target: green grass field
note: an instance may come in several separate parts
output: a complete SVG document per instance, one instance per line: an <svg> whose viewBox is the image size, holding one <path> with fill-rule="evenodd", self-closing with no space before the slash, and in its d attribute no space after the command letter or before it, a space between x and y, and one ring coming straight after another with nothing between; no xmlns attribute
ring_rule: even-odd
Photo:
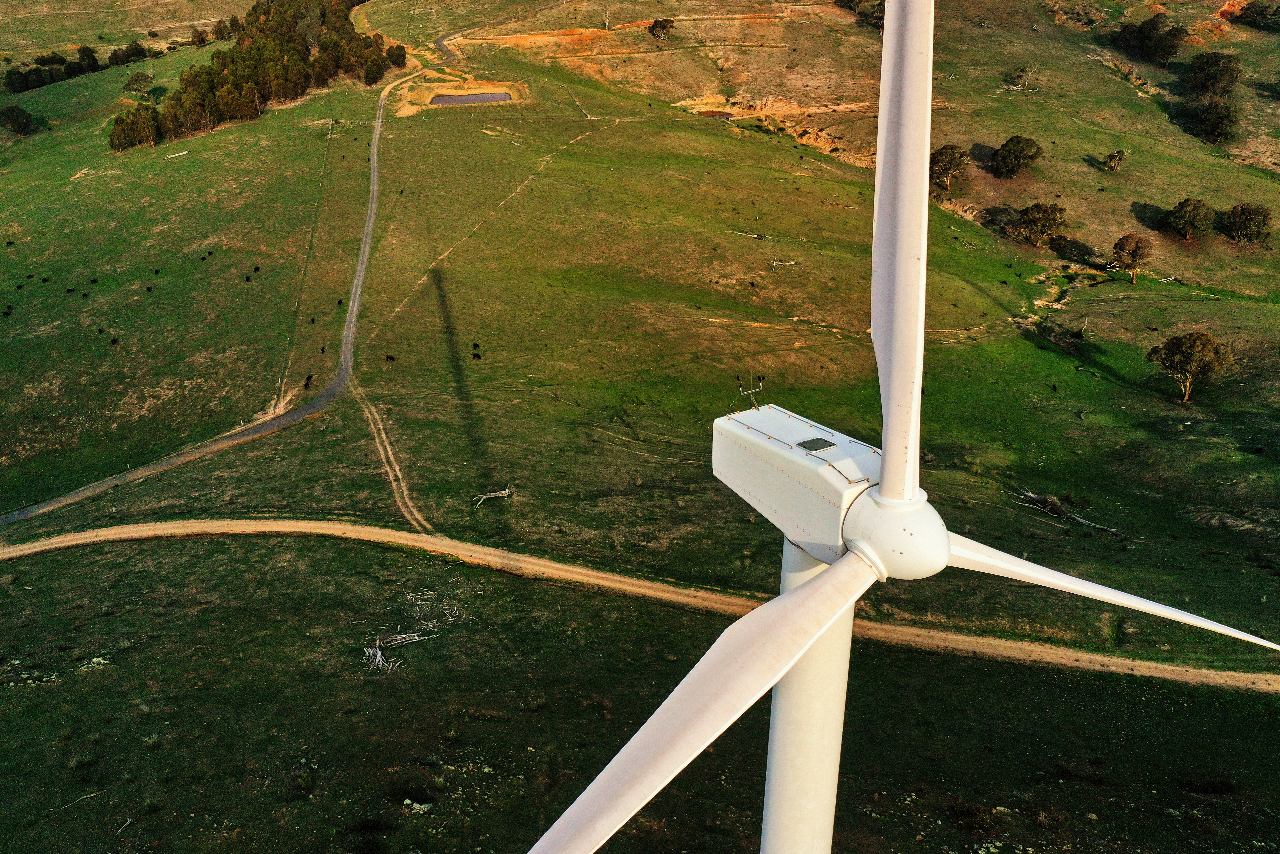
<svg viewBox="0 0 1280 854"><path fill-rule="evenodd" d="M394 93L381 143L381 202L357 341L355 382L381 415L414 501L439 533L604 569L759 593L775 590L780 535L710 474L710 421L749 404L736 379L766 376L759 396L872 443L879 439L879 399L867 326L872 173L775 134L695 117L643 89L602 82L508 49L475 48L465 71L477 79L523 82L528 101L395 115ZM8 850L415 851L523 851L689 667L726 621L519 581L411 554L347 543L268 538L102 546L0 566L0 621L19 630L0 642L3 729L12 732L0 825L18 829ZM51 497L307 398L331 377L367 196L369 128L379 90L346 84L209 135L113 155L104 140L128 70L117 69L13 97L47 126L29 139L0 138L1 281L12 315L0 321L0 513ZM1277 639L1280 587L1275 252L1164 244L1135 286L1006 242L961 215L933 210L924 425L924 486L951 529L1015 554ZM1277 837L1272 698L858 645L837 844L847 850L968 851L999 840L1007 851L1256 851ZM1083 242L1100 249L1188 194L1220 207L1274 197L1274 177L1180 134L1159 106L1094 58L1091 36L1055 26L1038 5L940 3L935 141L995 145L1016 131L1040 137L1050 154L1025 177L1002 183L975 169L960 200L981 206L1060 200ZM136 521L259 516L340 519L404 528L360 407L347 398L298 427L3 529L4 542ZM927 584L879 584L860 605L862 617L1201 666L1276 672L1276 657L1215 636L1038 589L949 569ZM757 707L612 844L610 851L754 850L767 711ZM504 33L593 22L602 5L458 4L433 9L373 0L357 20L420 49L441 34L505 19ZM1233 343L1242 372L1197 392L1189 408L1142 357L1165 336L1203 327ZM382 677L361 669L361 649L375 633L426 619L406 596L427 592L465 615L430 642L403 647L403 668ZM681 44L669 87L741 67ZM1110 534L1021 507L1019 491L1056 495ZM149 66L163 86L205 54L184 48ZM1037 92L997 92L1010 67L1036 63ZM1105 174L1087 162L1121 146L1134 152L1121 174ZM1255 34L1242 44L1260 78L1275 39ZM827 69L853 81L872 61L860 48ZM48 21L30 26L45 50L73 37ZM1034 316L1083 338L1036 334L1010 321ZM760 5L704 6L668 13L754 12ZM861 46L839 25L806 36ZM649 7L610 7L615 22L653 14ZM515 496L474 507L475 496L510 485ZM738 47L756 75L778 66ZM771 91L803 86L780 72Z"/></svg>
<svg viewBox="0 0 1280 854"><path fill-rule="evenodd" d="M25 560L15 581L0 589L0 618L17 628L0 672L0 719L8 735L0 766L0 819L6 828L5 850L337 852L523 852L666 694L728 621L631 600L596 596L366 545L310 539L234 538L97 547ZM837 850L959 852L998 842L1007 851L1264 851L1280 830L1274 759L1276 698L859 644L855 643L837 828ZM761 702L604 848L610 852L756 851L768 704ZM362 651L375 635L419 630L428 639L385 651L401 665L389 674L366 670Z"/></svg>
<svg viewBox="0 0 1280 854"><path fill-rule="evenodd" d="M117 0L87 0L70 4L44 0L0 0L0 19L6 22L0 34L0 56L7 56L16 61L57 50L65 52L83 44L96 48L103 63L111 49L138 39L162 50L169 39L189 40L192 27L198 26L207 30L214 20L236 14L242 15L251 4L240 0L168 0L164 2L122 3ZM148 32L157 32L156 38L148 38Z"/></svg>

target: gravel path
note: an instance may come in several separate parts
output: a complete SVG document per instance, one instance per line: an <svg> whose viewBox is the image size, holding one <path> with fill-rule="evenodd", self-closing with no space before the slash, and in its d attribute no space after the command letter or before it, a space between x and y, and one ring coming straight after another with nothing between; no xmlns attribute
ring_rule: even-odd
<svg viewBox="0 0 1280 854"><path fill-rule="evenodd" d="M756 598L623 576L467 543L440 536L340 522L303 520L221 519L136 524L73 533L0 548L0 561L92 544L162 538L201 537L232 535L283 535L328 536L422 550L524 577L582 586L611 593L649 599L688 608L739 617L766 601L764 597ZM1280 694L1280 674L1217 671L1120 658L1036 643L968 636L928 629L854 621L855 637L910 647L1066 668L1153 677L1181 682Z"/></svg>

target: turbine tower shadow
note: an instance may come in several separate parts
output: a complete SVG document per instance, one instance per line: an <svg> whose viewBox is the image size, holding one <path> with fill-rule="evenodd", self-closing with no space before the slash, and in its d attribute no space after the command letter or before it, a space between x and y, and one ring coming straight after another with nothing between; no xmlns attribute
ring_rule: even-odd
<svg viewBox="0 0 1280 854"><path fill-rule="evenodd" d="M463 353L458 340L457 328L443 274L439 267L430 269L430 280L435 293L440 318L446 365L452 381L453 392L461 419L469 459L477 488L483 492L506 485L505 479L500 483L484 432L482 420L477 411L464 368ZM489 513L497 518L498 527L497 532L504 540L511 534L506 504L502 502L486 502L482 506L491 508Z"/></svg>

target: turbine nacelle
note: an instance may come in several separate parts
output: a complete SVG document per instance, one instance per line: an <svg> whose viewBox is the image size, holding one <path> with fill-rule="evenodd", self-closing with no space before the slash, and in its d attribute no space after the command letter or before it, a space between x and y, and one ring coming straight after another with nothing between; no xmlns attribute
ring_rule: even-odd
<svg viewBox="0 0 1280 854"><path fill-rule="evenodd" d="M850 550L863 557L880 578L914 579L931 576L945 567L951 550L945 525L920 490L912 501L896 501L880 496L881 451L873 447L776 406L770 405L718 418L713 425L712 465L714 474L780 530L791 541L814 558L829 565Z"/></svg>

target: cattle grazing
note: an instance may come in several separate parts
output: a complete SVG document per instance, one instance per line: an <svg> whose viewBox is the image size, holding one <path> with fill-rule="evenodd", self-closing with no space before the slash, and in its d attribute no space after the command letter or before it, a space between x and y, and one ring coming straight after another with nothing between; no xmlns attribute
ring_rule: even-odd
<svg viewBox="0 0 1280 854"><path fill-rule="evenodd" d="M387 354L385 358L387 362L395 362L396 360L395 356L393 355Z"/></svg>

